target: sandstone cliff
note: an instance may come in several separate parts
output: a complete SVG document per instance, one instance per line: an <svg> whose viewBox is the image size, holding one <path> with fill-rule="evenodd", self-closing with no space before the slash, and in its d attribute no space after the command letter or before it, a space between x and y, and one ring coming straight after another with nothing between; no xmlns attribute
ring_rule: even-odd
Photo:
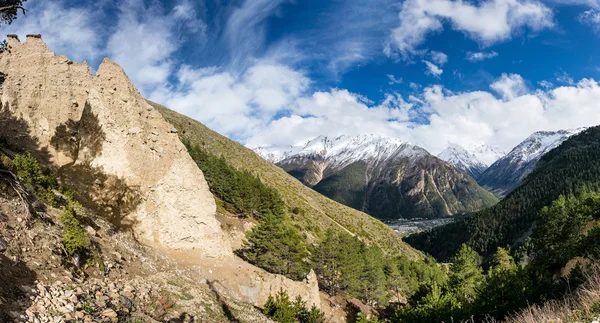
<svg viewBox="0 0 600 323"><path fill-rule="evenodd" d="M147 103L120 66L105 58L94 76L86 63L74 63L64 56L55 56L38 35L30 35L23 44L16 36L9 36L9 49L0 55L0 68L5 78L0 89L0 135L7 138L49 165L58 167L60 180L75 191L78 199L86 206L124 231L130 229L141 242L169 254L185 255L188 265L197 266L211 279L220 281L234 297L261 306L269 294L285 288L292 296L300 295L310 303L319 306L318 287L314 273L304 282L295 282L280 276L269 274L234 257L229 241L215 216L216 206L203 175L188 154L175 129L163 119L160 113ZM245 274L237 276L237 271L243 269ZM211 267L219 270L203 270Z"/></svg>

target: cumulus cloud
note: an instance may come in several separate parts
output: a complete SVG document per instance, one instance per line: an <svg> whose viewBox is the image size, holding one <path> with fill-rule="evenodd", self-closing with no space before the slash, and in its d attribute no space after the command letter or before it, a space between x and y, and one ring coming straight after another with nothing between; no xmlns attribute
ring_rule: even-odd
<svg viewBox="0 0 600 323"><path fill-rule="evenodd" d="M252 146L292 144L304 142L319 135L332 135L362 133L376 133L392 136L420 145L435 154L444 149L447 142L457 142L469 146L484 143L506 150L511 149L535 131L566 129L600 124L600 116L597 112L597 103L600 98L600 87L595 80L583 79L573 86L564 86L544 91L528 92L522 88L524 82L520 76L505 74L493 83L495 88L503 94L500 99L490 92L482 91L453 93L440 85L428 86L417 96L411 96L408 101L397 95L391 95L380 104L370 104L363 101L360 96L344 90L336 89L300 97L289 115L275 120L248 138L247 143ZM415 119L424 116L427 122L415 122Z"/></svg>
<svg viewBox="0 0 600 323"><path fill-rule="evenodd" d="M445 53L436 51L431 51L430 54L431 60L438 65L443 65L448 62L448 57Z"/></svg>
<svg viewBox="0 0 600 323"><path fill-rule="evenodd" d="M533 31L538 31L553 26L552 10L538 1L516 0L492 0L483 2L478 5L459 0L407 0L403 4L399 13L400 25L392 31L391 38L385 50L389 56L399 55L406 59L415 54L422 53L419 47L425 40L428 34L443 30L445 23L449 23L454 30L461 31L470 38L485 46L509 39L518 29L527 28Z"/></svg>
<svg viewBox="0 0 600 323"><path fill-rule="evenodd" d="M491 52L467 52L466 57L467 60L471 62L475 62L482 61L484 60L493 58L498 56L498 53L494 51L489 51Z"/></svg>
<svg viewBox="0 0 600 323"><path fill-rule="evenodd" d="M411 94L406 99L396 93L388 93L381 102L372 102L358 94L342 89L311 91L311 82L306 73L288 64L290 46L272 47L262 59L254 58L262 38L240 45L251 52L242 60L242 52L232 53L232 63L205 67L183 65L177 55L182 45L179 31L184 28L199 38L205 37L206 25L198 18L191 1L179 1L171 8L164 8L157 2L130 0L121 3L117 20L107 29L93 9L65 6L63 2L30 0L32 6L40 6L5 30L21 34L42 32L51 49L81 59L108 55L122 65L130 77L146 96L200 121L215 130L250 145L283 144L302 142L322 134L331 135L365 133L377 133L396 137L422 146L435 154L442 150L446 142L458 142L466 146L484 143L509 150L534 131L570 128L600 123L597 105L600 99L600 87L595 80L586 79L576 82L564 72L556 76L559 87L544 83L544 90L529 91L523 78L516 74L503 74L490 85L490 90L454 93L440 85L426 87L410 82ZM476 5L461 1L439 0L406 0L399 13L411 18L415 29L394 40L394 51L402 53L397 45L402 43L407 54L416 51L428 33L441 29L447 23L484 45L505 39L522 27L537 30L551 26L551 16L540 3L515 0L490 0ZM248 4L230 9L245 11L233 16L237 21L225 24L223 43L234 45L239 39L226 34L250 25L247 35L263 36L264 21L282 1L260 0L264 8ZM421 56L428 72L435 77L444 73L440 67L448 60L446 54L424 51ZM55 23L57 12L63 21L59 29ZM399 82L400 78L388 76L389 82ZM410 25L410 19L400 23ZM361 48L368 42L359 42ZM482 20L489 24L481 27Z"/></svg>
<svg viewBox="0 0 600 323"><path fill-rule="evenodd" d="M502 76L493 82L489 87L496 92L505 100L512 100L517 97L523 95L528 92L527 87L523 79L520 75L514 74L502 74Z"/></svg>
<svg viewBox="0 0 600 323"><path fill-rule="evenodd" d="M430 75L435 77L439 77L443 72L443 70L436 65L429 61L425 60L421 61L425 64L427 69L426 68L425 74Z"/></svg>
<svg viewBox="0 0 600 323"><path fill-rule="evenodd" d="M377 133L390 136L397 135L399 129L405 131L410 119L409 113L413 105L405 101L398 94L388 94L381 104L371 105L363 100L361 96L342 89L333 89L326 92L316 92L310 95L298 99L292 114L273 121L266 127L251 136L247 141L247 146L280 145L301 143L322 134L334 136L344 134Z"/></svg>
<svg viewBox="0 0 600 323"><path fill-rule="evenodd" d="M245 138L265 125L280 113L284 113L291 108L310 85L310 80L300 72L293 70L286 66L270 62L259 62L240 76L215 68L207 68L195 70L186 66L182 67L176 75L178 82L178 87L154 92L150 99L159 101L176 110L189 116L226 135L238 138Z"/></svg>

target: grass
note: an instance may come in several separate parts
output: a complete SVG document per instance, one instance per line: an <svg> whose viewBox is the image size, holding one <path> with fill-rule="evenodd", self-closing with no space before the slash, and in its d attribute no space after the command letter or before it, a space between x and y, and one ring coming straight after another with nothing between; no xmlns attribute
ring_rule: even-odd
<svg viewBox="0 0 600 323"><path fill-rule="evenodd" d="M325 231L329 228L348 231L359 236L362 240L369 244L376 244L388 254L403 254L417 259L421 254L403 242L399 236L381 222L362 212L349 208L329 199L307 187L280 168L263 159L251 150L211 130L197 121L177 113L157 104L148 102L162 114L165 119L175 127L183 138L206 149L213 154L224 156L229 164L239 169L250 171L257 174L265 184L278 190L287 206L302 208L304 213L293 216L295 222L302 228L309 230L312 235L320 239Z"/></svg>
<svg viewBox="0 0 600 323"><path fill-rule="evenodd" d="M566 296L563 299L547 302L541 305L531 305L527 308L519 313L514 314L505 321L507 323L545 323L554 322L558 323L569 322L591 322L597 320L600 316L600 265L597 265L588 276L587 281L573 293Z"/></svg>

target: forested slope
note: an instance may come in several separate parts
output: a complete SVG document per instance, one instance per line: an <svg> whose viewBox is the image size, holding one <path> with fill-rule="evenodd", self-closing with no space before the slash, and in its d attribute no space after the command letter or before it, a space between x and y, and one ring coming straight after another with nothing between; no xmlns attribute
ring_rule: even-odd
<svg viewBox="0 0 600 323"><path fill-rule="evenodd" d="M462 220L425 232L407 237L406 241L416 248L431 254L439 260L447 260L458 251L462 243L466 243L482 255L487 256L494 252L498 246L512 245L527 235L535 221L535 216L544 206L548 206L561 195L576 195L586 190L597 190L600 186L600 127L593 127L576 136L572 137L540 159L534 171L524 180L522 184L497 205L476 213Z"/></svg>

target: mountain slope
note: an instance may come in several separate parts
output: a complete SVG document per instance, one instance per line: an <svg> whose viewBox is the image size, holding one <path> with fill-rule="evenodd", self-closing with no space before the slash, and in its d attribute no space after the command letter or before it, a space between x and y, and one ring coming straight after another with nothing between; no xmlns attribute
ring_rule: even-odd
<svg viewBox="0 0 600 323"><path fill-rule="evenodd" d="M476 179L484 172L487 167L488 166L484 163L476 156L472 153L469 152L460 145L453 144L450 145L437 156L439 158L453 165L457 169L474 179Z"/></svg>
<svg viewBox="0 0 600 323"><path fill-rule="evenodd" d="M322 136L310 141L303 148L293 147L285 151L260 147L258 151L266 157L274 157L289 156L280 160L277 165L309 187L341 203L381 219L410 218L432 218L448 216L459 213L475 211L494 204L497 200L488 192L479 187L475 181L457 170L449 164L431 155L425 150L393 138L389 138L376 135L360 135L331 138Z"/></svg>
<svg viewBox="0 0 600 323"><path fill-rule="evenodd" d="M538 160L545 154L558 146L570 137L583 131L586 128L578 128L578 129L554 131L544 131L536 132L518 145L510 153L498 160L482 173L480 177L476 179L481 186L500 196L504 196L517 187L525 177L533 171Z"/></svg>
<svg viewBox="0 0 600 323"><path fill-rule="evenodd" d="M428 253L441 260L449 259L460 247L464 242L483 255L489 255L494 252L498 246L512 245L528 235L532 227L537 213L561 195L570 195L577 194L587 189L596 190L600 188L600 127L594 127L568 139L558 147L545 154L538 162L533 172L527 176L521 185L495 206L479 212L459 221L418 234L407 237L405 240L415 247Z"/></svg>
<svg viewBox="0 0 600 323"><path fill-rule="evenodd" d="M402 254L412 257L419 257L419 253L406 244L386 225L366 214L344 206L327 198L303 185L280 168L265 160L251 150L211 130L197 121L177 113L155 103L148 102L161 112L164 118L176 128L184 139L199 145L211 153L222 156L233 166L257 174L267 185L277 189L288 207L301 209L300 213L293 216L293 220L299 228L307 233L310 237L320 239L328 228L345 231L356 235L366 242L376 244L389 254Z"/></svg>

